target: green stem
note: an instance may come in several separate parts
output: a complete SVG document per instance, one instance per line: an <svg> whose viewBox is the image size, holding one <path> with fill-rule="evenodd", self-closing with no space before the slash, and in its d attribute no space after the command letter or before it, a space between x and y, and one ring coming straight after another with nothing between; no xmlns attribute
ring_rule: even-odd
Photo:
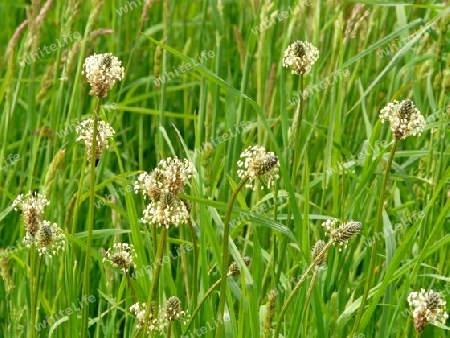
<svg viewBox="0 0 450 338"><path fill-rule="evenodd" d="M40 274L40 268L42 259L39 255L37 265L33 264L32 263L33 267L31 271L32 275L34 274L35 283L30 283L32 292L31 297L31 320L30 337L33 338L37 337L36 321L37 315L37 302L39 290ZM35 251L35 245L33 245L31 250ZM35 257L33 258L33 263L35 263ZM33 289L33 284L35 285ZM34 257L35 253L34 251Z"/></svg>
<svg viewBox="0 0 450 338"><path fill-rule="evenodd" d="M155 298L156 292L158 288L160 272L163 259L163 255L167 237L168 229L164 226L162 230L160 241L156 255L155 260L156 264L155 265L155 269L153 272L151 284L151 289L150 296L148 300L147 309L149 309L148 316L144 328L143 332L145 332L148 325L148 320L150 319L150 315L153 315L153 317L157 317L159 309L158 308L159 297ZM152 304L153 300L155 303L155 313L151 313Z"/></svg>
<svg viewBox="0 0 450 338"><path fill-rule="evenodd" d="M207 291L203 297L200 301L195 309L192 314L189 321L183 334L184 335L186 336L189 329L192 324L195 317L202 306L204 302L207 298L212 292L218 286L221 281L222 278L219 278Z"/></svg>
<svg viewBox="0 0 450 338"><path fill-rule="evenodd" d="M364 307L367 300L369 292L375 272L374 273L376 262L376 252L378 241L375 241L372 246L370 257L370 262L369 266L368 275L365 286L363 296L361 300L359 311L353 327L352 334L350 335L354 335L357 331L364 311ZM384 173L381 192L377 211L375 228L374 230L374 234L380 233L383 227L382 214L387 187L387 184L390 170L396 150L398 140L396 138L391 150L386 168Z"/></svg>
<svg viewBox="0 0 450 338"><path fill-rule="evenodd" d="M309 304L310 299L313 288L317 279L318 273L319 271L317 266L315 267L314 273L312 277L310 285L307 291L305 302L304 301L305 306L304 308L302 317L304 321L304 337L307 337L308 320Z"/></svg>
<svg viewBox="0 0 450 338"><path fill-rule="evenodd" d="M222 257L221 279L220 288L220 296L218 314L218 322L219 324L216 329L216 338L220 338L222 333L222 320L224 312L226 296L227 278L226 278L229 265L229 252L228 248L229 242L229 223L233 207L234 202L239 192L248 180L249 176L244 176L236 188L233 192L228 203L227 210L225 215L224 224L223 244Z"/></svg>
<svg viewBox="0 0 450 338"><path fill-rule="evenodd" d="M308 276L309 272L315 267L317 261L321 259L326 253L333 244L335 242L329 241L322 250L316 257L314 261L310 264L293 290L284 304L280 313L278 321L276 325L276 329L274 337L279 337L279 335L285 314L290 304L299 290L301 285L302 285Z"/></svg>
<svg viewBox="0 0 450 338"><path fill-rule="evenodd" d="M198 255L197 240L195 230L190 219L189 218L188 225L191 232L193 248L193 257L194 261L193 268L193 287L192 304L194 304L197 302L198 284L197 286L198 272Z"/></svg>
<svg viewBox="0 0 450 338"><path fill-rule="evenodd" d="M295 120L293 124L295 128L291 129L294 134L294 143L295 147L292 148L294 153L292 167L291 171L292 175L292 179L298 176L298 170L300 158L301 150L301 137L300 139L301 131L301 127L303 111L303 75L300 75L299 86L299 98L295 114Z"/></svg>
<svg viewBox="0 0 450 338"><path fill-rule="evenodd" d="M168 325L167 338L170 338L171 337L172 321L169 321Z"/></svg>
<svg viewBox="0 0 450 338"><path fill-rule="evenodd" d="M130 277L129 272L127 272L126 275L128 283L129 286L134 299L134 302L138 302L138 299L133 285Z"/></svg>
<svg viewBox="0 0 450 338"><path fill-rule="evenodd" d="M95 172L96 162L97 146L98 124L98 112L101 100L97 96L93 116L94 121L93 132L93 139L91 151L90 166L90 190L89 194L90 198L89 203L89 214L88 227L87 244L85 260L84 278L83 287L83 295L90 295L90 265L91 253L92 239L95 211L94 213L95 185ZM81 335L82 338L88 337L88 332L89 304L86 304L83 308L82 316Z"/></svg>

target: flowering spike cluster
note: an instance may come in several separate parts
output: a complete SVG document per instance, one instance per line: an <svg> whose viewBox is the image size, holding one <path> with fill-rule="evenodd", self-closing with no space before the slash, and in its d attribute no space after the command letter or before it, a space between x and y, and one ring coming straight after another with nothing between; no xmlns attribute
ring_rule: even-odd
<svg viewBox="0 0 450 338"><path fill-rule="evenodd" d="M147 304L143 303L141 305L138 301L130 307L130 312L136 316L136 322L135 326L137 330L142 330L145 326L146 322L148 323L147 334L156 331L163 331L165 326L166 326L166 322L162 318L154 317L155 310L155 306L156 305L152 304L150 313L148 313L147 308Z"/></svg>
<svg viewBox="0 0 450 338"><path fill-rule="evenodd" d="M150 197L150 202L143 214L142 221L145 223L154 224L158 226L164 226L168 228L171 224L176 226L188 222L190 208L189 204L184 201L178 196L184 192L184 187L195 172L194 166L187 160L181 160L175 157L160 161L157 167L150 173L142 173L135 183L135 193L140 191L144 194L144 198Z"/></svg>
<svg viewBox="0 0 450 338"><path fill-rule="evenodd" d="M41 221L42 222L45 209L50 203L45 197L45 196L39 193L32 193L31 191L26 194L21 194L17 196L12 205L15 210L22 210L24 217L24 222L25 228L27 232L31 237L35 236L40 226Z"/></svg>
<svg viewBox="0 0 450 338"><path fill-rule="evenodd" d="M404 100L400 102L396 101L390 103L380 111L379 116L383 124L386 120L390 122L391 130L396 138L397 139L404 139L409 136L420 136L425 127L425 120L423 116L411 100Z"/></svg>
<svg viewBox="0 0 450 338"><path fill-rule="evenodd" d="M136 303L130 307L130 311L136 316L136 329L140 330L144 328L146 323L148 322L147 333L158 331L162 332L167 325L171 322L177 320L183 320L185 325L185 320L189 316L186 311L181 309L181 300L177 297L173 296L168 298L166 304L166 308L159 311L160 315L156 316L154 315L156 311L155 305L156 304L152 303L150 314L147 310L147 304L143 303L144 304Z"/></svg>
<svg viewBox="0 0 450 338"><path fill-rule="evenodd" d="M65 240L65 236L56 224L43 219L45 207L49 205L49 202L43 194L29 192L25 195L21 194L14 200L13 204L14 210L22 210L24 217L24 222L26 233L23 239L23 243L28 248L35 244L40 256L45 254L50 257L57 254L59 251L64 250Z"/></svg>
<svg viewBox="0 0 450 338"><path fill-rule="evenodd" d="M288 46L284 53L282 63L283 67L290 68L292 69L292 74L302 75L304 74L308 74L311 70L312 65L318 60L319 56L319 50L315 46L308 42L299 40L295 42Z"/></svg>
<svg viewBox="0 0 450 338"><path fill-rule="evenodd" d="M109 141L115 133L114 129L105 121L98 120L96 153L93 157L92 150L94 129L94 120L90 118L83 121L76 127L76 131L78 135L77 141L84 141L85 145L87 149L88 159L90 160L94 158L97 163L103 151L109 147Z"/></svg>
<svg viewBox="0 0 450 338"><path fill-rule="evenodd" d="M333 242L339 244L339 251L342 251L343 248L345 248L348 240L360 232L362 226L361 222L351 221L344 223L336 228L338 220L328 220L321 225L324 226L326 234L330 237Z"/></svg>
<svg viewBox="0 0 450 338"><path fill-rule="evenodd" d="M240 169L238 169L237 173L240 178L248 177L249 180L245 187L256 189L254 183L258 178L269 190L274 184L275 180L279 178L278 171L279 173L279 162L277 156L272 152L267 152L263 146L249 146L245 151L241 153L240 160L236 163Z"/></svg>
<svg viewBox="0 0 450 338"><path fill-rule="evenodd" d="M184 318L187 316L187 312L181 309L181 302L179 298L175 296L171 296L167 301L164 316L167 321L173 321Z"/></svg>
<svg viewBox="0 0 450 338"><path fill-rule="evenodd" d="M446 302L442 298L441 294L432 290L428 291L422 288L420 292L411 292L408 297L408 302L410 307L413 312L413 322L418 333L422 332L427 324L436 324L438 323L445 324L448 317L445 306L446 306Z"/></svg>
<svg viewBox="0 0 450 338"><path fill-rule="evenodd" d="M311 251L311 259L315 264L318 267L325 265L327 258L327 252L323 253L322 252L326 244L323 240L320 240L316 242Z"/></svg>
<svg viewBox="0 0 450 338"><path fill-rule="evenodd" d="M64 251L65 240L65 236L60 229L56 223L52 223L45 220L41 222L41 225L36 234L35 241L38 251L40 255L46 254L50 257L54 256L60 251ZM29 246L33 243L33 239L28 237L28 239L26 234L24 240L25 246Z"/></svg>
<svg viewBox="0 0 450 338"><path fill-rule="evenodd" d="M115 243L112 248L109 248L106 252L103 261L107 260L111 262L113 266L120 268L124 273L128 272L130 268L135 266L134 259L136 258L136 254L133 245L126 243Z"/></svg>
<svg viewBox="0 0 450 338"><path fill-rule="evenodd" d="M95 95L101 98L106 97L109 91L110 91L117 81L121 81L124 77L124 69L116 56L114 56L110 53L105 53L103 54L95 54L86 58L83 68L82 74L85 75L91 87L90 95L96 94Z"/></svg>
<svg viewBox="0 0 450 338"><path fill-rule="evenodd" d="M228 270L227 276L236 276L240 275L241 272L237 263L235 261L231 263ZM243 258L244 263L247 267L249 266L251 262L251 258L248 256L247 256Z"/></svg>

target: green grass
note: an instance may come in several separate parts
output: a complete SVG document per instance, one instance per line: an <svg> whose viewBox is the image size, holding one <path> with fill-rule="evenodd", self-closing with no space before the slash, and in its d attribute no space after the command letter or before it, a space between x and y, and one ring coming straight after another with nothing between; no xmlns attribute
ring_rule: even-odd
<svg viewBox="0 0 450 338"><path fill-rule="evenodd" d="M408 294L421 288L441 291L445 300L450 301L450 162L449 117L450 60L449 11L439 1L402 2L370 1L300 1L299 13L291 1L213 0L192 1L154 0L142 22L143 1L135 0L137 7L119 16L127 1L54 1L42 21L32 24L41 9L25 1L0 1L3 15L0 43L5 51L0 61L0 246L8 250L0 258L0 337L79 337L142 337L129 308L136 302L148 303L153 285L162 312L169 296L179 296L183 309L192 314L208 289L222 277L223 235L228 202L240 180L237 174L239 155L248 146L261 145L278 156L281 169L274 189L239 189L231 211L229 255L241 268L240 276L227 277L224 331L217 330L221 283L204 300L186 336L198 337L263 337L269 290L278 290L269 338L278 330L283 337L413 337L415 331L407 300ZM140 172L153 170L159 161L170 156L189 159L197 169L183 197L192 204L191 219L198 245L194 251L190 226L169 227L158 281L152 279L163 229L144 225L139 221L148 202L131 189ZM82 142L76 142L75 126L94 112L96 101L81 70L86 56L109 52L115 54L125 66L125 76L101 102L100 116L116 130L112 146L104 152L92 177ZM44 218L59 225L67 236L65 251L50 259L43 259L38 270L37 253L21 245L25 232L22 215L11 207L17 195L30 191L45 193L50 202ZM332 218L361 221L362 230L341 253L332 245L325 266L309 277L294 295L280 327L276 326L285 303L311 261L311 247L320 239L327 240L321 223ZM428 122L422 135L398 141L391 166L387 168L393 140L389 125L378 120L379 110L393 100L412 99ZM312 42L320 51L320 58L302 80L281 65L283 50L296 39ZM138 278L129 280L120 270L102 261L104 251L121 241L133 244L137 254L134 271ZM310 92L302 102L300 132L290 135L298 104L291 104L302 87ZM154 79L188 61L192 67L156 87ZM449 328L427 325L421 337L448 337ZM34 311L37 324L57 314L60 318L39 331L31 324ZM91 297L88 305L62 318L57 313L78 306L84 297ZM181 337L187 325L176 320L171 327L171 337ZM36 61L21 67L20 63L35 47L41 54ZM17 28L27 19L27 9L31 16L12 46L10 42ZM388 174L384 201L380 201L386 169ZM253 259L247 269L242 262L246 255ZM352 19L352 11L363 3L363 9ZM71 32L68 44L57 45ZM86 275L86 252L91 266ZM38 294L31 286L38 280Z"/></svg>

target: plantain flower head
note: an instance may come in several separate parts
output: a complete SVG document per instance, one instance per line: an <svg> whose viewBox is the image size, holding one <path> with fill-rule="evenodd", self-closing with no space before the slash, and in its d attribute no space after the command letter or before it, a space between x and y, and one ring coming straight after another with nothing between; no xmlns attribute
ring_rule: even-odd
<svg viewBox="0 0 450 338"><path fill-rule="evenodd" d="M348 240L352 238L352 237L360 232L362 226L361 222L351 221L343 223L338 227L339 221L335 219L333 220L328 220L322 223L322 225L325 229L326 234L330 237L332 241L340 246L339 251L346 247Z"/></svg>
<svg viewBox="0 0 450 338"><path fill-rule="evenodd" d="M308 74L311 70L312 65L318 60L319 56L319 50L315 46L308 42L298 40L288 46L284 53L282 63L283 67L291 68L293 74L301 75Z"/></svg>
<svg viewBox="0 0 450 338"><path fill-rule="evenodd" d="M410 307L413 312L413 322L418 333L422 332L427 324L436 324L438 323L445 324L448 317L445 306L446 306L446 302L442 298L441 294L432 290L428 291L422 288L420 292L411 292L407 299Z"/></svg>
<svg viewBox="0 0 450 338"><path fill-rule="evenodd" d="M76 128L76 131L78 135L77 141L83 141L87 149L88 159L90 160L94 158L97 164L99 160L104 149L109 148L109 142L115 133L114 129L106 122L101 120L98 122L96 153L93 157L92 151L93 140L94 130L94 121L92 118L88 118L80 123Z"/></svg>
<svg viewBox="0 0 450 338"><path fill-rule="evenodd" d="M379 116L382 122L389 121L391 129L396 139L404 139L409 136L420 136L425 127L425 121L424 117L411 100L404 100L400 102L396 101L390 103L380 111Z"/></svg>
<svg viewBox="0 0 450 338"><path fill-rule="evenodd" d="M254 182L259 179L269 190L274 184L275 180L279 178L278 171L279 173L279 162L277 156L272 152L267 152L264 147L255 145L249 147L240 155L240 159L237 163L239 168L237 173L240 178L248 177L249 180L245 187L256 189Z"/></svg>
<svg viewBox="0 0 450 338"><path fill-rule="evenodd" d="M95 54L86 58L83 68L82 74L85 75L91 87L90 95L95 95L101 98L106 97L109 91L110 91L117 81L121 81L124 77L124 69L116 56L114 56L110 53L106 53L102 54Z"/></svg>
<svg viewBox="0 0 450 338"><path fill-rule="evenodd" d="M56 255L60 251L64 251L65 240L65 236L60 229L56 223L52 223L48 221L44 220L40 224L35 236L28 232L25 235L23 242L26 247L30 247L35 244L40 255L46 255L49 257Z"/></svg>
<svg viewBox="0 0 450 338"><path fill-rule="evenodd" d="M32 237L34 237L38 230L44 214L45 208L51 203L42 194L31 191L26 194L21 194L17 196L12 205L15 210L22 210L24 217L24 222L25 228L28 234Z"/></svg>
<svg viewBox="0 0 450 338"><path fill-rule="evenodd" d="M128 272L130 268L135 266L134 260L136 256L135 250L133 245L126 243L115 243L112 248L110 248L106 251L104 261L108 260L116 267L120 268L124 273Z"/></svg>

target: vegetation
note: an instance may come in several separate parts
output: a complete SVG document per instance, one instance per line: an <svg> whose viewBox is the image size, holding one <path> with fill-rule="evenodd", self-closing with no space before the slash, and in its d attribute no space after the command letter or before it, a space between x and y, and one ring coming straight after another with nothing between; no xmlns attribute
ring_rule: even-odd
<svg viewBox="0 0 450 338"><path fill-rule="evenodd" d="M450 10L440 1L393 2L373 1L204 0L200 1L148 0L0 1L4 13L0 41L5 52L0 61L0 234L0 336L7 337L282 337L446 337L450 295L450 185L449 94Z"/></svg>

